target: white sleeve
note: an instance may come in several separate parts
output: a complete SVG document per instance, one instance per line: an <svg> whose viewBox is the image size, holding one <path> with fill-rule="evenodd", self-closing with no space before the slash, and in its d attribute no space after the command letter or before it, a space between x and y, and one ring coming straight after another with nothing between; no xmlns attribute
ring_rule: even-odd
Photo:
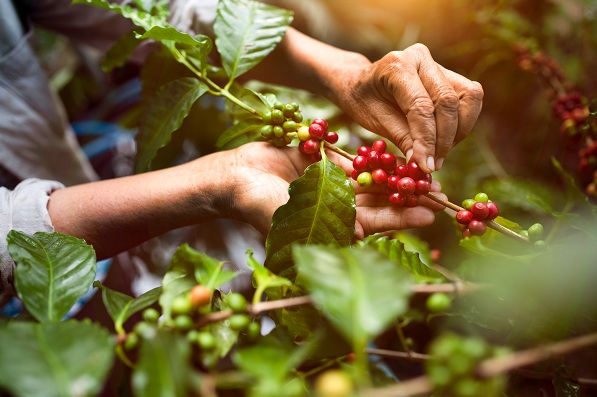
<svg viewBox="0 0 597 397"><path fill-rule="evenodd" d="M65 187L60 182L30 178L25 180L19 184L11 191L0 186L0 260L1 264L0 271L0 306L4 304L6 299L15 294L13 283L13 271L15 265L8 252L6 238L9 231L15 230L30 234L40 231L53 233L54 229L47 208L50 194L54 191Z"/></svg>

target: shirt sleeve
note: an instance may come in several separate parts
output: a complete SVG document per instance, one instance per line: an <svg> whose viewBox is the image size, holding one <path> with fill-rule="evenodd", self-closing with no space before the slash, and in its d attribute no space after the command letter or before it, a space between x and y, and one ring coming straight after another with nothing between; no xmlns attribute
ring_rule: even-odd
<svg viewBox="0 0 597 397"><path fill-rule="evenodd" d="M17 295L13 285L14 277L13 273L15 265L8 252L7 243L7 235L12 229L28 234L32 234L39 231L48 232L53 232L54 230L47 208L50 194L54 191L65 187L60 182L30 178L25 180L16 186L12 191L2 187L0 189L0 307L13 295Z"/></svg>

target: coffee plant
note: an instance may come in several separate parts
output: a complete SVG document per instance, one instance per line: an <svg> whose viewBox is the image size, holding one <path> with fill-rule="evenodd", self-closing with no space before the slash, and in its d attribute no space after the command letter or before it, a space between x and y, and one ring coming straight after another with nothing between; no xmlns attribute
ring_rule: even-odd
<svg viewBox="0 0 597 397"><path fill-rule="evenodd" d="M167 23L167 2L138 0L118 4L97 0L73 1L109 9L129 19L137 28L118 42L103 62L106 70L121 66L139 43L149 39L161 44L161 51L149 58L144 76L152 76L153 62L170 62L178 77L166 81L144 78L144 97L137 143L136 173L158 168L157 153L168 144L201 97L225 98L229 125L216 142L223 149L259 139L278 147L293 146L313 161L302 176L289 185L290 200L276 211L265 243L266 257L262 264L248 250L245 264L251 269L252 291L242 294L225 287L239 275L223 262L184 244L176 249L159 287L133 298L95 280L96 262L93 247L73 237L55 233L25 234L14 230L8 235L9 253L16 263L15 286L25 309L17 318L2 318L0 325L0 394L19 396L88 396L92 395L173 396L317 396L321 397L434 395L451 397L541 395L571 396L594 395L597 381L597 301L594 287L596 280L597 207L591 201L595 179L581 186L554 157L551 167L561 180L561 200L518 183L504 209L492 193L461 191L460 206L432 192L433 177L402 158L387 141L376 139L360 143L353 155L338 133L342 125L326 116L308 113L314 107L285 97L285 88L243 84L237 79L258 64L278 45L293 17L289 11L254 1L219 0L213 38L182 33ZM355 240L355 188L386 191L388 206L411 208L427 198L446 207L442 239L456 242L460 254L455 260L430 247L413 233L390 231ZM546 56L519 47L519 67L545 77L554 87L553 108L565 134L580 135L588 143L581 156L582 168L594 173L594 118L585 95L567 88L561 70ZM90 320L63 320L66 314L91 285L99 292L114 329L105 328ZM350 176L327 156L332 152L352 160L353 170ZM524 226L512 219L528 207L541 217ZM212 62L216 52L222 65ZM518 393L535 386L532 393Z"/></svg>

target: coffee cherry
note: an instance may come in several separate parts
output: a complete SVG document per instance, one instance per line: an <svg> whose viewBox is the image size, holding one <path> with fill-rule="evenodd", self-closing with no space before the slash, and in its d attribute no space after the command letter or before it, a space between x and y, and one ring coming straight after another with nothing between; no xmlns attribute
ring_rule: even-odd
<svg viewBox="0 0 597 397"><path fill-rule="evenodd" d="M192 307L199 307L206 306L210 302L212 294L211 290L205 286L201 285L196 285L191 289L190 294L190 300Z"/></svg>
<svg viewBox="0 0 597 397"><path fill-rule="evenodd" d="M397 175L401 178L407 177L409 176L408 167L407 165L400 165L396 167L395 174Z"/></svg>
<svg viewBox="0 0 597 397"><path fill-rule="evenodd" d="M328 123L325 119L317 118L312 121L312 124L320 125L323 129L324 133L328 131Z"/></svg>
<svg viewBox="0 0 597 397"><path fill-rule="evenodd" d="M322 397L348 397L352 395L354 388L352 380L346 373L341 370L335 369L331 369L324 372L315 379L314 388L317 396Z"/></svg>
<svg viewBox="0 0 597 397"><path fill-rule="evenodd" d="M376 169L381 168L382 165L380 156L379 152L372 150L369 154L367 158L369 166L372 169Z"/></svg>
<svg viewBox="0 0 597 397"><path fill-rule="evenodd" d="M254 339L261 335L261 327L259 323L257 322L251 322L248 326L246 331L247 335L250 339Z"/></svg>
<svg viewBox="0 0 597 397"><path fill-rule="evenodd" d="M296 102L292 102L289 104L293 107L294 111L298 111L299 109L299 104Z"/></svg>
<svg viewBox="0 0 597 397"><path fill-rule="evenodd" d="M319 151L320 149L320 144L319 140L315 139L310 139L304 142L304 144L303 149L306 154L313 154Z"/></svg>
<svg viewBox="0 0 597 397"><path fill-rule="evenodd" d="M284 147L288 144L287 143L285 139L281 137L277 137L275 135L271 142L275 147L280 147L278 148Z"/></svg>
<svg viewBox="0 0 597 397"><path fill-rule="evenodd" d="M297 123L299 123L303 121L303 116L301 112L295 111L292 116L292 120Z"/></svg>
<svg viewBox="0 0 597 397"><path fill-rule="evenodd" d="M377 151L378 153L382 154L386 151L387 147L387 143L383 140L375 140L377 141L373 142L372 147L371 147L373 151Z"/></svg>
<svg viewBox="0 0 597 397"><path fill-rule="evenodd" d="M462 202L462 207L468 210L470 210L475 203L476 201L473 199L467 199Z"/></svg>
<svg viewBox="0 0 597 397"><path fill-rule="evenodd" d="M322 155L320 151L317 152L310 155L313 162L317 162L321 160L322 159Z"/></svg>
<svg viewBox="0 0 597 397"><path fill-rule="evenodd" d="M232 330L239 331L244 329L249 325L250 321L250 317L244 314L234 314L228 319L230 327Z"/></svg>
<svg viewBox="0 0 597 397"><path fill-rule="evenodd" d="M174 314L186 314L191 311L192 307L189 295L182 295L175 297L172 301L171 305L171 309Z"/></svg>
<svg viewBox="0 0 597 397"><path fill-rule="evenodd" d="M356 156L353 161L353 168L358 171L366 171L370 170L367 158L363 156Z"/></svg>
<svg viewBox="0 0 597 397"><path fill-rule="evenodd" d="M373 181L377 184L383 184L387 183L388 176L387 175L386 171L380 168L378 168L371 172L372 177Z"/></svg>
<svg viewBox="0 0 597 397"><path fill-rule="evenodd" d="M359 171L358 171L354 169L353 169L351 174L351 178L356 181L357 181L359 173Z"/></svg>
<svg viewBox="0 0 597 397"><path fill-rule="evenodd" d="M277 125L273 127L273 132L275 137L281 138L284 137L285 133L283 127L279 126L281 125Z"/></svg>
<svg viewBox="0 0 597 397"><path fill-rule="evenodd" d="M471 234L476 236L480 236L484 234L487 228L486 223L480 220L474 219L468 224L468 228Z"/></svg>
<svg viewBox="0 0 597 397"><path fill-rule="evenodd" d="M405 206L410 207L414 207L418 205L418 197L414 195L411 195L407 197L405 204Z"/></svg>
<svg viewBox="0 0 597 397"><path fill-rule="evenodd" d="M456 215L456 219L459 224L467 225L473 218L473 213L467 210L460 210Z"/></svg>
<svg viewBox="0 0 597 397"><path fill-rule="evenodd" d="M373 182L372 174L368 172L365 171L360 173L357 178L357 182L361 187L365 188L371 186Z"/></svg>
<svg viewBox="0 0 597 397"><path fill-rule="evenodd" d="M414 193L416 188L416 184L414 180L413 179L409 177L404 177L406 178L402 178L398 181L397 185L399 192L407 196L412 194Z"/></svg>
<svg viewBox="0 0 597 397"><path fill-rule="evenodd" d="M535 241L539 240L543 236L544 230L543 225L539 223L534 224L528 228L528 236L531 241Z"/></svg>
<svg viewBox="0 0 597 397"><path fill-rule="evenodd" d="M399 176L395 175L389 175L388 178L387 184L389 189L393 191L398 191L398 183L401 178Z"/></svg>
<svg viewBox="0 0 597 397"><path fill-rule="evenodd" d="M291 120L288 120L283 123L283 130L286 132L293 132L297 130L297 123Z"/></svg>
<svg viewBox="0 0 597 397"><path fill-rule="evenodd" d="M192 319L189 315L183 314L182 315L178 315L174 320L174 327L180 330L187 330L192 328L194 324Z"/></svg>
<svg viewBox="0 0 597 397"><path fill-rule="evenodd" d="M311 136L309 132L309 127L305 126L302 126L298 128L297 135L299 140L303 142L308 140L311 139Z"/></svg>
<svg viewBox="0 0 597 397"><path fill-rule="evenodd" d="M360 146L357 150L357 155L365 157L365 158L368 157L369 153L371 152L371 148L366 146Z"/></svg>
<svg viewBox="0 0 597 397"><path fill-rule="evenodd" d="M321 139L323 138L326 131L324 129L321 125L317 124L311 124L309 127L309 132L312 138L317 139Z"/></svg>
<svg viewBox="0 0 597 397"><path fill-rule="evenodd" d="M198 345L201 349L206 351L213 350L216 346L216 340L214 336L211 332L203 331L202 332L198 332L196 336L196 341Z"/></svg>
<svg viewBox="0 0 597 397"><path fill-rule="evenodd" d="M398 192L389 195L389 201L392 205L400 207L404 206L405 203L407 198L406 196Z"/></svg>
<svg viewBox="0 0 597 397"><path fill-rule="evenodd" d="M276 109L271 112L271 121L275 124L280 125L286 120L282 111L278 109Z"/></svg>
<svg viewBox="0 0 597 397"><path fill-rule="evenodd" d="M478 220L481 220L486 219L489 213L489 210L484 202L476 202L472 207L470 211L472 212L474 218Z"/></svg>
<svg viewBox="0 0 597 397"><path fill-rule="evenodd" d="M475 195L474 200L477 202L487 203L489 200L488 196L486 193L480 192Z"/></svg>
<svg viewBox="0 0 597 397"><path fill-rule="evenodd" d="M498 217L499 215L499 207L493 202L487 202L486 205L489 211L488 216L487 214L486 220L492 220Z"/></svg>
<svg viewBox="0 0 597 397"><path fill-rule="evenodd" d="M447 294L443 293L433 293L427 298L426 302L426 306L430 311L435 312L443 312L449 309L451 305L451 298Z"/></svg>
<svg viewBox="0 0 597 397"><path fill-rule="evenodd" d="M230 293L226 300L229 307L229 308L235 312L245 312L247 309L247 302L245 298L242 294L232 292L234 293Z"/></svg>
<svg viewBox="0 0 597 397"><path fill-rule="evenodd" d="M264 124L271 124L272 122L272 114L269 110L268 112L264 113L262 117Z"/></svg>
<svg viewBox="0 0 597 397"><path fill-rule="evenodd" d="M385 152L380 155L381 162L381 166L385 171L389 173L394 171L396 167L396 163L397 161L395 156L391 153L390 153Z"/></svg>
<svg viewBox="0 0 597 397"><path fill-rule="evenodd" d="M408 176L415 180L424 179L425 177L425 173L421 170L416 162L413 161L409 163L408 168Z"/></svg>
<svg viewBox="0 0 597 397"><path fill-rule="evenodd" d="M274 109L281 110L281 112L284 108L284 104L282 102L278 101L277 100L274 104Z"/></svg>
<svg viewBox="0 0 597 397"><path fill-rule="evenodd" d="M466 229L462 230L462 237L464 238L468 238L472 236L472 234L469 228L464 228Z"/></svg>
<svg viewBox="0 0 597 397"><path fill-rule="evenodd" d="M292 104L288 103L284 105L282 110L285 117L291 119L295 111L295 109Z"/></svg>
<svg viewBox="0 0 597 397"><path fill-rule="evenodd" d="M131 350L135 348L138 345L139 341L139 336L135 333L129 333L126 338L124 342L124 348L127 350Z"/></svg>
<svg viewBox="0 0 597 397"><path fill-rule="evenodd" d="M547 246L546 242L543 240L538 240L534 242L534 247L541 250L545 249Z"/></svg>
<svg viewBox="0 0 597 397"><path fill-rule="evenodd" d="M271 125L266 125L262 127L260 131L262 138L265 138L263 139L268 140L272 138L273 136L273 126Z"/></svg>
<svg viewBox="0 0 597 397"><path fill-rule="evenodd" d="M157 323L158 320L160 316L159 312L156 309L152 308L148 308L143 311L143 316L144 320L150 323Z"/></svg>
<svg viewBox="0 0 597 397"><path fill-rule="evenodd" d="M420 195L425 195L430 192L431 187L430 183L426 180L420 180L416 181L416 188L415 192Z"/></svg>
<svg viewBox="0 0 597 397"><path fill-rule="evenodd" d="M329 131L325 134L324 139L325 141L331 144L336 144L334 143L338 142L339 137L337 133L332 131Z"/></svg>

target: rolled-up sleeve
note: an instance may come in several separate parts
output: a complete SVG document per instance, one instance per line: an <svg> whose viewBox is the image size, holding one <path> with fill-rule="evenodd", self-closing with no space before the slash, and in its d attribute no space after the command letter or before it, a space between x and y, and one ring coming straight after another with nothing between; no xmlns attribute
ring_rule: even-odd
<svg viewBox="0 0 597 397"><path fill-rule="evenodd" d="M53 232L54 230L47 208L50 194L57 189L65 188L63 184L55 181L35 179L25 179L11 191L5 188L0 188L0 259L1 263L0 272L0 305L4 304L9 297L15 294L13 283L13 273L15 265L8 252L6 235L13 229L28 234L32 234L39 231L48 232Z"/></svg>

